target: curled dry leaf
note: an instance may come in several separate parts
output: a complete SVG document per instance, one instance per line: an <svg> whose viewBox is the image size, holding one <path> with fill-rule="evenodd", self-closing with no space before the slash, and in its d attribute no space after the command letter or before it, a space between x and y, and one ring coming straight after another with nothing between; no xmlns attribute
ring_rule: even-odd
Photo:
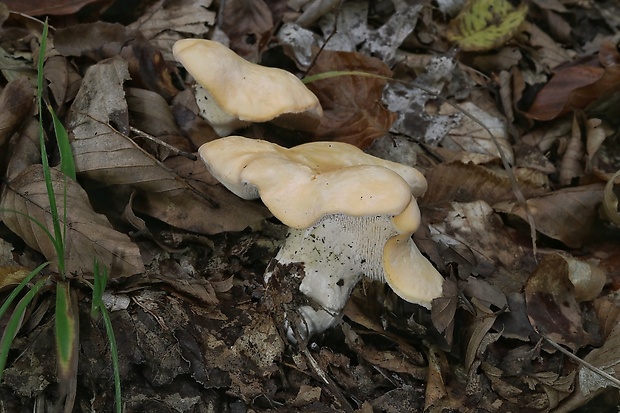
<svg viewBox="0 0 620 413"><path fill-rule="evenodd" d="M598 184L591 184L578 187L561 189L548 194L527 200L527 204L535 221L536 229L541 233L549 237L560 241L572 248L578 248L584 243L591 230L597 215L597 207L603 199L603 186ZM527 214L523 207L512 202L502 202L493 206L496 210L518 216L523 220L527 220Z"/></svg>
<svg viewBox="0 0 620 413"><path fill-rule="evenodd" d="M6 84L0 95L0 176L4 175L7 150L9 140L17 128L21 125L25 118L29 113L32 107L34 92L32 85L27 77L20 77Z"/></svg>
<svg viewBox="0 0 620 413"><path fill-rule="evenodd" d="M578 65L559 70L543 88L537 94L526 115L533 119L540 120L549 120L554 119L574 109L583 109L611 89L618 89L620 85L620 65L611 66L606 68L596 66Z"/></svg>
<svg viewBox="0 0 620 413"><path fill-rule="evenodd" d="M59 210L59 217L62 222L64 200L66 195L66 206L67 210L65 264L67 273L92 273L93 262L96 257L101 264L110 268L110 274L115 277L131 275L145 271L137 245L131 242L128 236L115 230L103 215L95 213L90 204L86 192L74 181L52 168L52 181ZM11 211L19 211L42 224L53 234L52 219L46 187L41 165L32 165L3 187L0 206L4 211L0 214L5 224L31 247L41 252L54 266L57 258L52 242L35 222L23 215Z"/></svg>
<svg viewBox="0 0 620 413"><path fill-rule="evenodd" d="M200 233L211 233L240 230L257 223L268 215L265 209L237 198L220 187L209 187L204 191L198 191L129 139L128 107L124 97L123 82L129 78L127 64L117 56L92 66L86 72L83 84L71 108L68 121L69 130L73 137L72 144L76 167L79 174L107 185L130 185L138 191L134 204L140 211L177 227Z"/></svg>
<svg viewBox="0 0 620 413"><path fill-rule="evenodd" d="M161 1L152 2L151 6L138 20L126 27L130 29L139 30L150 43L162 53L166 61L174 61L172 54L172 47L174 43L189 34L200 37L206 34L215 22L216 12L207 9L211 6L212 0L189 0Z"/></svg>
<svg viewBox="0 0 620 413"><path fill-rule="evenodd" d="M562 159L559 172L559 180L562 185L569 185L575 177L577 178L583 175L584 145L582 139L580 116L576 114L573 117L572 128L572 132Z"/></svg>
<svg viewBox="0 0 620 413"><path fill-rule="evenodd" d="M605 218L617 225L620 226L620 215L618 212L618 199L615 194L614 191L615 180L620 177L620 170L618 170L609 180L605 186L604 191L602 209L603 214Z"/></svg>
<svg viewBox="0 0 620 413"><path fill-rule="evenodd" d="M382 92L386 83L385 79L362 76L350 76L346 75L317 81L308 84L309 89L318 97L324 110L324 114L316 133L316 140L334 140L349 143L362 148L366 148L376 139L387 134L395 118L395 114L387 110L381 103ZM391 77L391 72L383 62L375 58L353 52L334 52L324 50L309 73L311 75L333 71L359 71L384 77Z"/></svg>
<svg viewBox="0 0 620 413"><path fill-rule="evenodd" d="M601 271L594 268L584 271L584 267L589 264L580 262L573 258L555 253L545 257L529 278L525 286L525 292L528 316L533 327L541 334L547 338L570 347L574 351L586 345L600 345L601 338L596 330L590 332L577 299L591 299L599 294L605 281L604 273L601 278Z"/></svg>

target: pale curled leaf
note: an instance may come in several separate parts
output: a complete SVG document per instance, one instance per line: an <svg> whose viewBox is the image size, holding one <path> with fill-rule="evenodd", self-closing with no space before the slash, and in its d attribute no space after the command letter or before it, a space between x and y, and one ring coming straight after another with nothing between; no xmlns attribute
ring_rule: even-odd
<svg viewBox="0 0 620 413"><path fill-rule="evenodd" d="M620 177L620 170L618 170L609 180L605 186L604 190L603 203L603 213L606 218L615 224L620 226L620 215L618 212L618 199L614 192L614 183L617 178Z"/></svg>
<svg viewBox="0 0 620 413"><path fill-rule="evenodd" d="M94 257L110 268L112 276L125 276L143 272L144 268L137 245L131 242L128 236L115 230L103 215L95 213L84 190L78 184L55 169L51 169L52 179L61 221L64 193L66 189L67 211L67 229L65 259L67 273L76 273L91 272ZM49 203L41 165L31 165L2 189L0 206L3 210L1 216L5 224L31 247L41 252L49 261L56 262L56 253L52 242L37 224L22 214L26 214L49 229L52 229L52 216L49 210ZM20 211L21 215L11 211Z"/></svg>
<svg viewBox="0 0 620 413"><path fill-rule="evenodd" d="M267 212L254 204L243 201L229 194L220 187L200 192L140 147L129 137L128 108L122 84L129 76L126 62L119 58L113 58L91 66L85 75L83 85L72 106L68 123L73 136L72 146L78 174L109 185L130 185L138 191L135 204L139 210L179 228L204 233L241 230L258 222L267 216Z"/></svg>

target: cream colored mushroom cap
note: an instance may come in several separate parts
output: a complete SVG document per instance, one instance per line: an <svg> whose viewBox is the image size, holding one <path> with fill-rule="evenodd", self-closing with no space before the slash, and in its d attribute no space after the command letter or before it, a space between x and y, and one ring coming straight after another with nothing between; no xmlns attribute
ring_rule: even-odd
<svg viewBox="0 0 620 413"><path fill-rule="evenodd" d="M392 218L393 227L401 233L391 238L384 244L383 255L383 272L387 283L395 293L406 301L418 304L430 309L432 299L442 296L443 278L428 260L422 255L411 237L420 224L420 213L416 201L413 197L408 207L400 214Z"/></svg>
<svg viewBox="0 0 620 413"><path fill-rule="evenodd" d="M224 111L238 117L241 120L251 122L266 122L283 115L309 112L317 118L323 114L318 98L293 74L281 69L261 66L247 61L225 46L215 41L200 39L184 39L176 42L173 47L173 55L195 79L213 98Z"/></svg>
<svg viewBox="0 0 620 413"><path fill-rule="evenodd" d="M266 141L250 139L238 136L228 136L200 146L199 153L212 175L232 192L245 199L254 199L260 197L276 218L292 228L308 228L326 215L341 214L356 216L388 215L395 216L403 212L411 202L412 191L423 192L426 187L426 180L416 169L368 155L349 144L330 142L309 143L291 149L287 149Z"/></svg>

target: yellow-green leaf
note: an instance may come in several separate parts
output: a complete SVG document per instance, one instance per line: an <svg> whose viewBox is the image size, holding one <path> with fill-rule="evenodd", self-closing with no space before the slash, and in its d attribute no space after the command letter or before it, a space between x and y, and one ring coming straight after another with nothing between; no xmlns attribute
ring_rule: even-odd
<svg viewBox="0 0 620 413"><path fill-rule="evenodd" d="M506 0L468 0L457 17L450 22L447 32L447 36L449 40L457 42L462 50L469 51L486 51L499 47L519 32L521 26L525 19L528 9L527 4L522 4L515 8Z"/></svg>

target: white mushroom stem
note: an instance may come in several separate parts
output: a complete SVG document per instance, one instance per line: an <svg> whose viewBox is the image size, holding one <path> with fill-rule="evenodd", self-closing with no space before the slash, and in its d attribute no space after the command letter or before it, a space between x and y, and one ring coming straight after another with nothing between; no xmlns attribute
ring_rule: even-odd
<svg viewBox="0 0 620 413"><path fill-rule="evenodd" d="M403 279L395 280L394 285L390 284L395 291L409 301L429 307L431 297L437 297L441 292L441 278L434 268L421 254L411 239L412 228L407 224L402 234L391 216L371 216L355 217L341 214L327 215L310 228L302 229L290 228L284 245L274 259L282 267L295 263L302 263L303 272L294 275L303 277L298 288L310 301L314 306L309 305L300 307L299 312L303 319L297 326L300 335L304 338L325 330L333 325L346 303L353 289L363 276L386 283L386 274L384 268L385 262L392 267L410 266L398 269L410 275L407 281L418 284L420 277L429 281L419 284L428 284L419 295L411 294L419 287L411 288L402 285ZM411 202L412 215L419 214L415 200ZM268 282L273 273L267 272L264 280ZM289 328L289 338L294 337ZM409 221L415 225L415 219Z"/></svg>
<svg viewBox="0 0 620 413"><path fill-rule="evenodd" d="M229 114L221 108L207 90L198 84L194 84L194 89L197 105L200 111L200 116L208 122L219 136L224 136L229 134L233 131L250 125L250 122L240 120L237 116Z"/></svg>

